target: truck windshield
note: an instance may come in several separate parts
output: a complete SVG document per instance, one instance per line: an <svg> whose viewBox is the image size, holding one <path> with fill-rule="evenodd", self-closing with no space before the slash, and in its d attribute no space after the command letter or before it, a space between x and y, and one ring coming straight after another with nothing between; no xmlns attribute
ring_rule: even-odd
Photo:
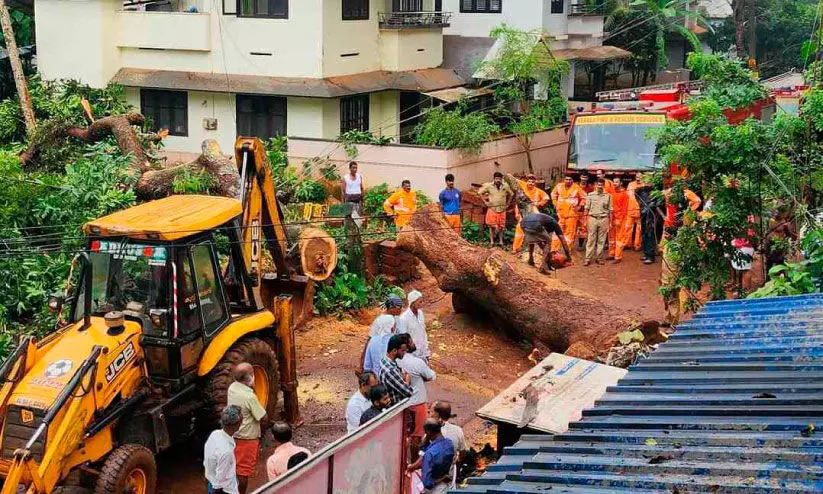
<svg viewBox="0 0 823 494"><path fill-rule="evenodd" d="M147 245L95 240L91 244L90 260L92 265L92 314L101 315L114 310L121 311L128 310L136 316L143 318L148 322L150 309L168 309L170 304L169 283L169 273L166 248ZM77 307L82 311L81 303Z"/></svg>
<svg viewBox="0 0 823 494"><path fill-rule="evenodd" d="M620 114L581 115L577 117L571 130L569 152L569 169L593 169L639 171L660 168L657 153L657 139L650 134L649 130L661 128L665 123L665 115L644 113L634 114L618 113Z"/></svg>

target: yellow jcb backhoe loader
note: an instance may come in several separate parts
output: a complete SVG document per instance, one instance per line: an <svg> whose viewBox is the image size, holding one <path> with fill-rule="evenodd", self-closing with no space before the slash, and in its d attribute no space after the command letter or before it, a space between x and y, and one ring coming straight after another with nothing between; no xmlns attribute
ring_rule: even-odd
<svg viewBox="0 0 823 494"><path fill-rule="evenodd" d="M64 315L65 324L43 340L26 337L0 368L0 475L3 481L1 494L75 492L149 494L155 491L156 475L155 454L214 426L224 404L233 366L242 360L254 365L256 394L274 419L282 388L286 420L298 421L292 301L312 292L311 282L329 277L338 256L334 242L319 231L304 230L298 239L290 242L275 195L270 166L260 140L239 138L235 150L242 182L240 199L203 196L174 196L133 207L87 223L88 249L74 258L77 276L66 294L49 298L50 309ZM276 272L261 269L265 251L269 253ZM311 305L308 299L299 312L306 312Z"/></svg>

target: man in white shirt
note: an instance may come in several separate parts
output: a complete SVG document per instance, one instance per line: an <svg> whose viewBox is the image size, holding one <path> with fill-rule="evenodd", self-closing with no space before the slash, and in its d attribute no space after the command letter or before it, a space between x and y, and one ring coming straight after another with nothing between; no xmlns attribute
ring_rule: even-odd
<svg viewBox="0 0 823 494"><path fill-rule="evenodd" d="M453 417L450 402L438 401L432 404L430 411L430 417L439 420L442 425L441 434L453 443L455 453L453 466L450 474L452 479L451 488L456 488L456 482L457 466L462 459L468 448L462 428L448 421Z"/></svg>
<svg viewBox="0 0 823 494"><path fill-rule="evenodd" d="M212 432L204 446L204 458L205 476L208 482L208 494L239 494L234 452L235 444L233 436L240 427L242 420L240 407L230 405L224 408L221 414L221 428Z"/></svg>
<svg viewBox="0 0 823 494"><path fill-rule="evenodd" d="M416 356L428 361L430 354L423 311L420 309L422 293L416 290L412 290L407 296L409 307L399 318L399 325L396 331L397 334L408 333L414 341L417 348L413 353Z"/></svg>
<svg viewBox="0 0 823 494"><path fill-rule="evenodd" d="M377 385L378 381L376 376L373 372L367 371L358 376L359 388L351 397L347 403L346 410L347 433L350 434L359 428L360 419L364 411L371 407L372 404L369 398L369 393L372 387Z"/></svg>
<svg viewBox="0 0 823 494"><path fill-rule="evenodd" d="M409 384L412 389L412 394L409 398L408 409L413 413L415 428L411 435L416 438L422 438L424 434L423 426L428 415L427 392L426 383L435 379L436 374L423 359L414 355L415 343L409 334L398 335L403 338L408 350L402 359L397 359L397 364L404 373L408 374L410 378Z"/></svg>

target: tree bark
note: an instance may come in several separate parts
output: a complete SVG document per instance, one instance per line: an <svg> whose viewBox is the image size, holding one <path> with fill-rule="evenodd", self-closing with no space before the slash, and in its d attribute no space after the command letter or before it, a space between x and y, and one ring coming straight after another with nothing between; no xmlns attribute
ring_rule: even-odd
<svg viewBox="0 0 823 494"><path fill-rule="evenodd" d="M563 352L571 346L586 347L603 356L614 344L616 334L629 328L633 314L572 288L560 281L541 274L512 255L497 249L487 249L473 245L459 237L447 224L435 205L422 208L399 234L397 243L399 247L417 256L433 274L442 290L453 293L462 302L471 301L491 315L493 320L506 324L505 329L530 340L534 344L541 343L553 351Z"/></svg>
<svg viewBox="0 0 823 494"><path fill-rule="evenodd" d="M29 95L27 83L20 58L14 32L8 10L6 0L0 0L0 26L2 29L6 47L8 52L10 64L17 91L26 128L28 134L32 134L36 127L36 123L34 115L33 106Z"/></svg>
<svg viewBox="0 0 823 494"><path fill-rule="evenodd" d="M738 58L742 59L746 57L746 52L744 42L745 14L745 0L732 0L733 17L735 28L735 36L736 54Z"/></svg>

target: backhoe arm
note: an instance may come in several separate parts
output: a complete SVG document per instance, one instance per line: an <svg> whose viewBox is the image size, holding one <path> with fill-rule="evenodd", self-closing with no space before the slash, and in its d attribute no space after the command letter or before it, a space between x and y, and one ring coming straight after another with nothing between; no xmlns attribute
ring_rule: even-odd
<svg viewBox="0 0 823 494"><path fill-rule="evenodd" d="M263 142L256 138L241 138L237 140L235 147L235 159L240 168L241 182L241 202L243 207L242 228L241 235L243 256L248 270L255 286L259 286L262 273L260 262L261 246L264 239L276 268L278 278L287 279L297 271L287 265L288 241L283 221L283 215L276 198L271 165L268 160Z"/></svg>

